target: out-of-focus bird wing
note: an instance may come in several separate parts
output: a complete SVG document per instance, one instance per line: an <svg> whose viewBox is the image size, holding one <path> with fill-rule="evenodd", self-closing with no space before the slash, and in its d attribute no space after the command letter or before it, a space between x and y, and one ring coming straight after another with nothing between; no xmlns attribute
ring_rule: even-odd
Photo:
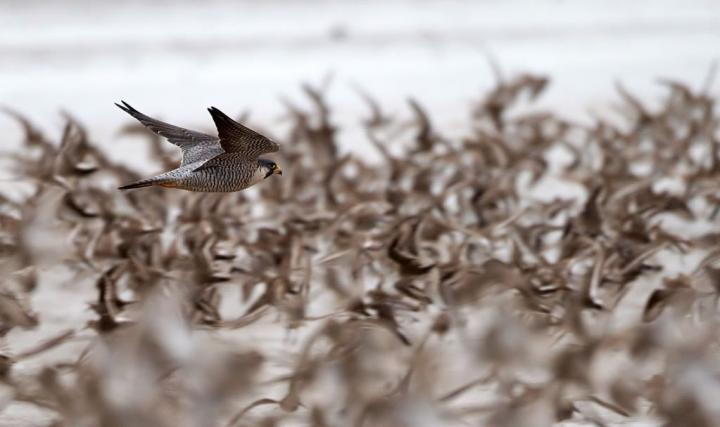
<svg viewBox="0 0 720 427"><path fill-rule="evenodd" d="M229 153L241 153L248 159L256 158L262 154L279 151L279 145L268 138L258 133L235 121L219 110L214 107L209 107L209 111L216 125L222 148Z"/></svg>
<svg viewBox="0 0 720 427"><path fill-rule="evenodd" d="M219 138L211 135L178 127L150 117L140 112L122 100L122 105L115 104L136 119L142 124L155 133L165 138L173 144L181 148L183 154L182 165L190 164L199 161L209 159L223 152L221 147Z"/></svg>

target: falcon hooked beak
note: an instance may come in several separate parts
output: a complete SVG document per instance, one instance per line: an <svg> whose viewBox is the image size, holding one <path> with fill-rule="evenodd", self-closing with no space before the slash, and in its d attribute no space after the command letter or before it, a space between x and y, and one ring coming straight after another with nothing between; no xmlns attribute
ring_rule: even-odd
<svg viewBox="0 0 720 427"><path fill-rule="evenodd" d="M274 164L272 168L272 174L282 175L282 171L280 167L276 164Z"/></svg>

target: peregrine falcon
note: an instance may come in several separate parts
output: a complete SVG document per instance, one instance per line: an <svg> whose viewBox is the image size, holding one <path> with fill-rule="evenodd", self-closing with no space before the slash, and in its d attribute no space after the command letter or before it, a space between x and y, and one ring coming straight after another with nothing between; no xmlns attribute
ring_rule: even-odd
<svg viewBox="0 0 720 427"><path fill-rule="evenodd" d="M178 168L159 175L119 187L122 190L158 185L164 187L203 192L232 192L245 189L275 174L282 175L280 167L273 161L258 157L262 154L276 152L280 149L277 143L233 120L214 106L207 109L214 120L218 133L217 137L172 125L152 118L141 113L122 100L122 105L115 104L121 109L129 114L155 133L165 138L182 150L182 161Z"/></svg>

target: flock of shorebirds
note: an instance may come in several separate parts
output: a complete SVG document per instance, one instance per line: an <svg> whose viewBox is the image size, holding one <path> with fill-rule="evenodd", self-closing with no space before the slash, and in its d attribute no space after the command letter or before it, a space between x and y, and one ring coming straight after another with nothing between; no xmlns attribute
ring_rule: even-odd
<svg viewBox="0 0 720 427"><path fill-rule="evenodd" d="M32 184L33 192L23 199L2 196L0 253L6 278L0 301L2 331L39 326L43 316L32 311L32 296L46 286L38 275L47 256L39 232L47 222L66 231L57 263L95 285L94 318L88 325L2 358L3 378L14 399L43 409L60 425L152 426L199 425L282 425L287 419L313 426L347 425L362 426L457 425L533 426L568 420L606 425L607 420L654 419L668 426L718 426L716 413L691 378L717 378L716 302L720 285L717 214L720 204L720 121L709 93L667 81L668 97L658 108L648 108L621 87L622 113L615 121L598 119L593 125L581 125L547 112L520 112L514 107L540 95L548 83L543 77L524 75L500 83L473 107L468 136L458 140L444 135L417 101L410 101L411 121L387 114L372 97L362 94L371 112L363 122L366 135L383 157L377 164L343 152L323 89L305 85L312 111L287 103L291 127L280 152L277 143L211 107L218 136L187 130L146 116L124 102L120 107L141 123L125 126L123 133L146 132L152 157L170 171L146 180L93 145L81 125L69 115L60 144L54 144L21 115L9 111L25 129L25 148L8 159L15 175ZM258 341L239 348L183 346L173 342L246 330L264 322L266 331L297 331L301 346L287 351L288 362L280 375L265 375L276 355ZM52 364L20 381L15 374L17 363L67 346L80 332L92 333L92 344L69 360ZM182 149L180 167L158 135ZM282 172L276 162L259 157L275 151L284 167L283 179L266 179ZM543 195L556 184L570 190L551 199ZM240 290L240 301L228 302L228 286ZM224 312L228 303L244 307L231 318ZM161 310L168 294L176 297L178 305ZM202 193L171 192L160 187L196 190ZM217 194L257 185L255 191ZM123 392L122 381L133 381L132 392ZM685 270L669 274L674 262ZM431 422L412 417L415 410Z"/></svg>

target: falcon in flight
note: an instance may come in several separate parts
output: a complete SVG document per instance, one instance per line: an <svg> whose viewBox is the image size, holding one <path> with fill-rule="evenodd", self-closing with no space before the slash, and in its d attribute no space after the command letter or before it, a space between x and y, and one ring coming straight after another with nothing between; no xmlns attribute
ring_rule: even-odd
<svg viewBox="0 0 720 427"><path fill-rule="evenodd" d="M276 152L280 149L277 143L235 121L215 107L208 109L215 123L218 133L217 137L172 125L152 118L141 113L122 100L122 105L115 104L121 109L129 114L152 131L168 140L182 150L182 161L179 167L159 175L120 187L123 190L158 185L164 187L203 192L232 192L245 189L275 174L281 175L282 171L275 162L258 157L262 154Z"/></svg>

